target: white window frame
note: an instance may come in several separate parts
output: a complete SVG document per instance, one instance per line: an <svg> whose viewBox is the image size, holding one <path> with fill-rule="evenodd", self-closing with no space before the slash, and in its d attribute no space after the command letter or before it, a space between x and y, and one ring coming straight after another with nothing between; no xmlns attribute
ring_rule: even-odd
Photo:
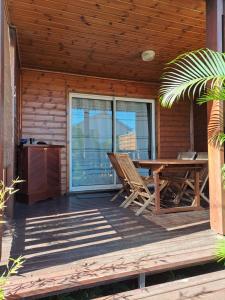
<svg viewBox="0 0 225 300"><path fill-rule="evenodd" d="M71 144L72 136L71 124L72 118L72 102L73 98L82 98L100 100L108 100L113 102L113 109L116 113L116 102L119 101L137 102L144 103L152 103L152 133L151 131L152 141L151 143L152 147L151 151L153 160L156 158L156 133L155 114L156 116L155 109L155 100L153 99L134 98L128 97L122 97L102 95L81 93L69 93L69 102L68 123L68 138L69 160L69 188L70 192L77 192L82 191L105 190L116 189L120 187L120 185L116 184L116 176L114 176L114 184L110 185L103 185L89 186L75 187L77 188L72 187L72 151L71 147L72 143ZM113 113L113 127L116 133L116 115L117 114ZM116 140L114 137L114 142L113 149L116 149Z"/></svg>

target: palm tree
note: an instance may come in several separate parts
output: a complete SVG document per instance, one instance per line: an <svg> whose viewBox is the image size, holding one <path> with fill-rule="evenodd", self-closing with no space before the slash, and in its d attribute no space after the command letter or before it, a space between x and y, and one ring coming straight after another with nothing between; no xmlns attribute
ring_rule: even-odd
<svg viewBox="0 0 225 300"><path fill-rule="evenodd" d="M197 99L197 103L201 104L210 101L225 100L225 53L217 52L207 49L202 49L186 53L179 56L168 64L162 77L162 82L160 90L160 97L161 105L165 107L170 107L177 101L183 98ZM219 132L218 128L221 128L220 124L213 122L214 126L212 129L212 141L221 144L225 141L225 135L223 132Z"/></svg>
<svg viewBox="0 0 225 300"><path fill-rule="evenodd" d="M225 53L217 52L207 49L201 49L195 51L189 52L179 56L168 64L162 77L162 83L160 89L160 101L162 106L166 107L170 107L177 101L183 98L189 98L192 100L196 99L199 104L205 103L211 101L225 101ZM211 136L211 142L215 143L217 146L221 146L225 141L225 133L221 131L223 127L217 117L212 121ZM217 246L217 257L219 261L225 262L225 240L222 240ZM223 182L225 188L225 164L222 169Z"/></svg>
<svg viewBox="0 0 225 300"><path fill-rule="evenodd" d="M185 95L186 91L189 97L196 97L197 91L200 96L202 92L206 92L207 84L209 84L211 93L215 90L222 90L223 84L225 80L225 53L216 52L208 49L202 49L185 53L168 63L162 78L162 84L160 90L160 99L163 106L171 107L173 103ZM206 101L215 100L208 97L208 92L202 99Z"/></svg>

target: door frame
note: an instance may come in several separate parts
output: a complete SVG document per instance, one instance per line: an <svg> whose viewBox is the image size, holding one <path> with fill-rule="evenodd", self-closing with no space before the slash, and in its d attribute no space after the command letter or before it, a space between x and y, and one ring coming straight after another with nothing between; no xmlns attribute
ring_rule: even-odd
<svg viewBox="0 0 225 300"><path fill-rule="evenodd" d="M121 186L116 183L116 178L114 179L114 183L111 185L86 186L76 188L72 187L72 151L71 147L72 143L71 144L72 136L71 124L72 118L72 102L73 98L85 98L90 99L111 101L113 104L113 111L116 112L116 102L119 101L137 102L144 103L148 103L152 104L152 125L151 127L152 131L151 133L152 137L152 141L151 145L152 147L151 151L153 160L156 156L156 123L155 116L156 118L155 107L155 100L153 99L140 98L122 97L93 94L83 93L78 93L70 92L69 95L69 101L68 124L68 149L69 157L68 161L69 165L69 191L72 192L90 191L97 190L95 191L102 190L108 190L117 189ZM113 128L116 130L116 115L114 112L112 115ZM113 150L116 148L116 139L114 138Z"/></svg>

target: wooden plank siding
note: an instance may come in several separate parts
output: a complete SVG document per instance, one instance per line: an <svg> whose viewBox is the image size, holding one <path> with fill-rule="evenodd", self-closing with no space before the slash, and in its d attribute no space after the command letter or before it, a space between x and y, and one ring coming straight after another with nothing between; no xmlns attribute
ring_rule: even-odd
<svg viewBox="0 0 225 300"><path fill-rule="evenodd" d="M24 69L22 72L22 137L33 137L37 140L41 140L49 143L67 146L67 121L68 97L70 92L87 93L151 99L157 99L158 84L116 80L81 76L59 73L39 71ZM157 118L158 157L163 158L175 158L178 151L185 151L189 149L190 145L190 115L188 102L181 102L169 110L163 109L157 104ZM62 192L68 191L68 150L66 146L62 151L62 173L61 177L62 181Z"/></svg>
<svg viewBox="0 0 225 300"><path fill-rule="evenodd" d="M206 104L202 105L197 105L199 104L194 103L194 119L193 117L194 125L194 150L198 152L207 152L208 141L207 138L207 106Z"/></svg>

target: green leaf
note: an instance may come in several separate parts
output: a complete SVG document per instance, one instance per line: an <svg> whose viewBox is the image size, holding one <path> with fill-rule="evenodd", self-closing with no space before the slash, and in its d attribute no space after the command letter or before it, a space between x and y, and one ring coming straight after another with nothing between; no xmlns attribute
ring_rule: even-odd
<svg viewBox="0 0 225 300"><path fill-rule="evenodd" d="M217 88L215 87L221 88L225 79L225 57L224 53L216 52L209 49L200 49L195 51L189 52L177 57L177 58L169 63L168 64L162 77L162 83L160 88L159 97L162 106L171 107L173 103L184 97L185 94L190 98L194 98L196 95L196 93L200 94L204 91L206 96L206 87L208 83L210 84L212 89ZM201 100L203 101L208 102L206 97Z"/></svg>
<svg viewBox="0 0 225 300"><path fill-rule="evenodd" d="M219 241L216 246L216 253L217 261L219 262L223 262L224 264L225 260L225 239L223 239Z"/></svg>

